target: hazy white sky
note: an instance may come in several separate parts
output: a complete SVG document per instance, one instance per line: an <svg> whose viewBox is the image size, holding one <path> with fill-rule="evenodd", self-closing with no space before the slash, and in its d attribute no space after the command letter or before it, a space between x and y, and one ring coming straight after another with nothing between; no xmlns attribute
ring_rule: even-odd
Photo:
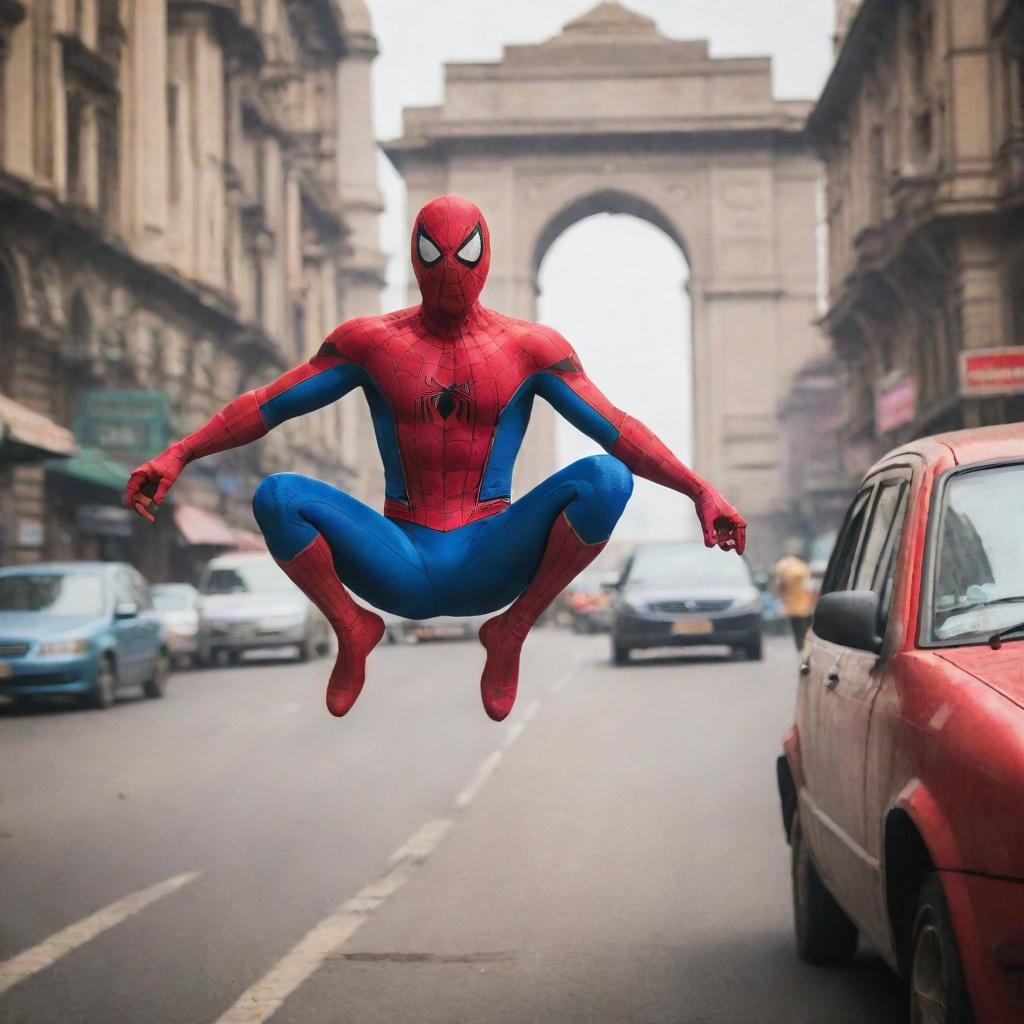
<svg viewBox="0 0 1024 1024"><path fill-rule="evenodd" d="M590 374L615 402L649 424L686 461L690 456L689 307L684 288L687 270L682 254L661 231L632 217L600 215L574 225L555 242L541 266L539 318L568 335ZM444 62L499 60L504 44L538 42L557 33L564 23L596 6L593 0L368 0L381 53L374 66L374 102L378 136L384 140L401 134L401 109L442 103ZM776 92L780 98L815 98L831 65L832 0L625 0L628 7L654 18L665 36L709 39L712 56L772 55ZM385 309L406 304L408 218L401 179L382 155L379 174L387 208L382 224L383 246L390 258ZM651 485L640 485L617 535L622 538L673 536L690 529L692 517L683 500ZM567 427L559 435L559 461L565 463L595 448ZM629 274L628 291L643 297L639 307L624 296L623 273Z"/></svg>

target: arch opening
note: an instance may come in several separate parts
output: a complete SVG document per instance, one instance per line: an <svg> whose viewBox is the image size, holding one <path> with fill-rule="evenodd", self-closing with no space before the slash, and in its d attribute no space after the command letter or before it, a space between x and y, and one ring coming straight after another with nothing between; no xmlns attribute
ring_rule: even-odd
<svg viewBox="0 0 1024 1024"><path fill-rule="evenodd" d="M543 232L536 246L537 319L556 328L572 343L591 378L615 404L645 422L687 463L693 459L692 317L689 295L689 264L680 237L641 199L622 204L620 194L594 194L566 208ZM615 536L620 540L696 538L696 520L681 497L640 479ZM560 420L555 431L557 462L562 465L601 449ZM618 197L610 209L598 200L609 195Z"/></svg>

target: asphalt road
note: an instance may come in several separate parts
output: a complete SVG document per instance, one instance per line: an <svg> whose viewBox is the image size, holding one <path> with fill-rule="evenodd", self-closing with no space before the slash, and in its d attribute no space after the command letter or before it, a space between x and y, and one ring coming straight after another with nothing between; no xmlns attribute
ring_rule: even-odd
<svg viewBox="0 0 1024 1024"><path fill-rule="evenodd" d="M371 657L369 685L349 718L333 721L321 704L327 663L262 665L176 675L164 701L125 700L109 711L0 709L0 991L3 1024L407 1024L587 1023L622 1024L896 1024L903 1020L898 985L870 950L846 970L813 969L796 960L791 935L787 860L773 779L774 759L792 711L797 656L786 639L772 640L763 665L689 656L610 668L604 638L577 638L548 631L536 634L526 649L521 696L512 718L498 726L484 717L476 690L483 650L468 643L381 648Z"/></svg>

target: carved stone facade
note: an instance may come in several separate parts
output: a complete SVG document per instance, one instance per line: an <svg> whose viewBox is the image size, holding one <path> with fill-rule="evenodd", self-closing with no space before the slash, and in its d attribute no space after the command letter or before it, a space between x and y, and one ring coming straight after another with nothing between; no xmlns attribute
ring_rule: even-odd
<svg viewBox="0 0 1024 1024"><path fill-rule="evenodd" d="M761 558L788 528L780 472L778 405L798 367L824 351L825 342L816 328L815 199L821 166L809 150L803 128L809 104L774 99L769 58L710 58L706 41L669 39L660 34L651 20L608 1L566 25L560 34L542 44L506 47L500 63L447 65L444 105L405 111L404 136L384 147L408 185L410 211L434 195L451 191L472 198L486 213L493 237L492 267L483 302L513 315L534 317L538 267L551 243L574 222L601 211L634 213L664 230L681 247L690 265L695 402L696 466L745 511ZM553 469L553 423L538 410L528 436L520 488ZM645 362L641 338L627 345L639 373L659 372ZM570 339L586 362L587 338Z"/></svg>
<svg viewBox="0 0 1024 1024"><path fill-rule="evenodd" d="M75 423L85 397L104 390L165 392L174 432L193 429L223 403L307 357L341 319L376 311L384 272L376 235L379 210L368 77L376 48L363 0L37 0L27 5L0 0L0 343L0 392L66 425ZM175 490L175 499L221 515L233 526L251 526L248 502L260 474L286 468L340 480L357 491L362 432L355 402L275 430L263 443L192 466ZM54 467L0 465L1 562L109 553L109 548L84 533L75 506L83 501L117 504L112 489L76 492ZM124 543L157 576L167 575L172 527Z"/></svg>
<svg viewBox="0 0 1024 1024"><path fill-rule="evenodd" d="M1024 418L1024 398L1008 395L975 398L961 381L961 360L977 351L1024 345L1024 4L1019 0L861 0L844 34L834 68L809 122L809 130L826 162L829 286L826 327L851 379L846 460L851 480L882 451L905 439L934 431Z"/></svg>

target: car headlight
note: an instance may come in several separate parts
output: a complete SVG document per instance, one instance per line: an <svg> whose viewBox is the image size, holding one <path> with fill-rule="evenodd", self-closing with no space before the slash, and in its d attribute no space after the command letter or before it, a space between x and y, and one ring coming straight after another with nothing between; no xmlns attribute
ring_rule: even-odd
<svg viewBox="0 0 1024 1024"><path fill-rule="evenodd" d="M74 639L76 640L54 641L41 643L37 649L37 655L44 657L65 656L83 654L87 653L89 649L89 642L84 639Z"/></svg>
<svg viewBox="0 0 1024 1024"><path fill-rule="evenodd" d="M627 612L644 613L650 610L646 602L635 600L623 600L621 606L623 610Z"/></svg>

